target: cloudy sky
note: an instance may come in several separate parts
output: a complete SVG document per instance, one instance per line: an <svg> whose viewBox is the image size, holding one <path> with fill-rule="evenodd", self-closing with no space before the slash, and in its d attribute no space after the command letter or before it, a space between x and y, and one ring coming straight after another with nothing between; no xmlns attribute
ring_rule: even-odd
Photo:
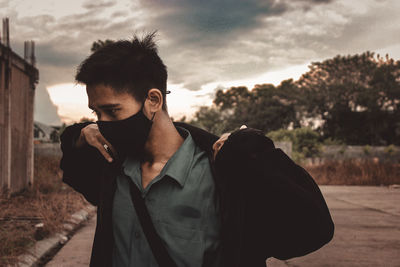
<svg viewBox="0 0 400 267"><path fill-rule="evenodd" d="M40 72L40 81L36 90L35 119L48 124L57 124L79 120L83 116L91 116L84 87L75 84L73 79L76 67L89 53L92 42L99 39L126 39L134 34L158 30L159 53L169 70L169 88L172 92L167 98L170 114L176 118L193 113L199 105L210 105L216 88L245 85L251 88L256 84L265 83L279 84L283 80L289 78L296 79L307 70L309 62L322 60L339 54L343 55L374 51L400 60L400 1L396 0L209 0L102 0L95 1L81 0L58 1L54 0L0 0L0 18L9 17L12 49L22 55L24 40L35 40L36 46L37 66Z"/></svg>

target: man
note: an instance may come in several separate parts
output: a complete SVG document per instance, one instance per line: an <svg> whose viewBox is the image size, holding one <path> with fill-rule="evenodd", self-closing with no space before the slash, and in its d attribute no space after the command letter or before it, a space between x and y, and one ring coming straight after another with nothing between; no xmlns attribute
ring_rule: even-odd
<svg viewBox="0 0 400 267"><path fill-rule="evenodd" d="M310 177L303 177L304 173L291 172L301 183L264 183L266 175L273 181L278 176L269 169L250 167L255 164L265 167L274 148L271 141L254 129L244 129L221 138L189 125L173 123L168 114L166 102L167 72L153 41L154 34L150 34L141 40L135 36L131 41L119 41L101 48L88 57L80 66L75 79L86 86L90 108L98 115L97 123L81 123L68 127L61 136L63 181L84 195L87 200L98 207L96 232L92 251L91 266L162 266L151 245L144 227L151 223L175 266L263 266L267 257L272 256L283 258L303 255L317 249L332 238L333 224L322 196ZM143 224L131 192L132 187L137 187L152 221ZM254 194L240 192L241 185L255 186ZM277 218L265 220L268 211L274 211ZM280 193L276 194L261 191L260 185ZM294 229L295 234L283 235L287 227ZM304 211L308 215L306 219L293 217ZM312 242L301 240L304 236L296 232L304 232ZM294 216L279 213L281 207ZM288 167L299 167L289 160ZM313 186L298 186L305 181ZM252 224L261 226L254 230ZM246 182L243 178L255 178ZM282 203L271 203L277 200ZM284 222L293 219L297 221ZM248 147L241 147L247 143Z"/></svg>

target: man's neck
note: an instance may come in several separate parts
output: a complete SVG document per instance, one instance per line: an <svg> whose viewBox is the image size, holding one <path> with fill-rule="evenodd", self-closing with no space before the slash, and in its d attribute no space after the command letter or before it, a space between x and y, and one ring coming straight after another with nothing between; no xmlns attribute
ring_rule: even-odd
<svg viewBox="0 0 400 267"><path fill-rule="evenodd" d="M175 127L172 121L169 117L167 113L162 113L155 117L148 139L145 145L145 154L142 162L147 164L152 165L156 163L160 163L165 164L179 148L183 144L184 140L179 133Z"/></svg>

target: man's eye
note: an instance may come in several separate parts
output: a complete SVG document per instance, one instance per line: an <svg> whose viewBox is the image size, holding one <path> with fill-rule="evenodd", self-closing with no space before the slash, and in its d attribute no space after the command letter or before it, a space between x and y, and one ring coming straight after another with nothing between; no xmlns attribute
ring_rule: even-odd
<svg viewBox="0 0 400 267"><path fill-rule="evenodd" d="M109 109L108 112L109 114L114 115L115 115L115 113L120 109Z"/></svg>

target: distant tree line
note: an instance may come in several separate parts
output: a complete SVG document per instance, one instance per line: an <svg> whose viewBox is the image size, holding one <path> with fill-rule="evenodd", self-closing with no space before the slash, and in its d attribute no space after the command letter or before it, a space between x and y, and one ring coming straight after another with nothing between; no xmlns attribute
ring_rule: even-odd
<svg viewBox="0 0 400 267"><path fill-rule="evenodd" d="M219 89L216 93L211 107L205 106L199 108L190 122L206 129L218 135L239 128L242 124L260 129L267 133L281 129L294 129L302 127L312 127L322 138L352 145L377 145L400 144L400 61L396 61L388 57L382 57L371 52L366 52L360 55L339 56L319 62L313 62L309 67L309 71L304 74L295 82L291 79L283 81L277 86L270 84L257 85L251 90L245 87L232 87L225 91Z"/></svg>

